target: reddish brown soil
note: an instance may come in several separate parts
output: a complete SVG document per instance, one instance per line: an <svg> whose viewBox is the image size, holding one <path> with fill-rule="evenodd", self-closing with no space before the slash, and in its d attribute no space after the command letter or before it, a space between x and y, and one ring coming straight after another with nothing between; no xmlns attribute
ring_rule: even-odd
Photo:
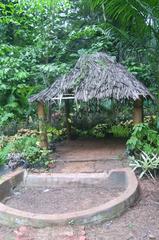
<svg viewBox="0 0 159 240"><path fill-rule="evenodd" d="M22 186L18 186L14 191L14 194L10 196L10 198L5 201L5 204L9 206L20 210L29 211L35 213L54 214L59 213L63 213L88 209L92 207L98 206L107 202L115 197L119 196L124 189L125 188L121 188L115 187L110 189L107 185L107 188L104 184L100 186L95 186L81 185L77 185L73 187L68 188L47 188L49 189L39 187L37 188L26 188Z"/></svg>
<svg viewBox="0 0 159 240"><path fill-rule="evenodd" d="M127 166L127 160L125 160L125 142L120 139L79 139L74 141L68 140L61 143L57 144L56 155L56 162L50 172L61 173L74 173L78 172L82 173L97 172L104 172L108 171L113 168L117 168L122 167L120 168Z"/></svg>
<svg viewBox="0 0 159 240"><path fill-rule="evenodd" d="M124 141L120 139L112 139L114 138L106 139L96 139L90 138L92 139L86 139L68 140L64 141L61 143L57 144L56 149L56 154L57 152L56 158L57 160L72 161L83 161L100 160L116 158L120 158L123 154L125 149L125 141Z"/></svg>
<svg viewBox="0 0 159 240"><path fill-rule="evenodd" d="M107 172L112 169L126 167L128 166L128 163L126 159L118 160L113 159L111 160L107 160L91 161L73 162L66 162L62 161L58 162L55 163L55 167L48 171L55 173L89 173L94 172L98 173L103 172Z"/></svg>

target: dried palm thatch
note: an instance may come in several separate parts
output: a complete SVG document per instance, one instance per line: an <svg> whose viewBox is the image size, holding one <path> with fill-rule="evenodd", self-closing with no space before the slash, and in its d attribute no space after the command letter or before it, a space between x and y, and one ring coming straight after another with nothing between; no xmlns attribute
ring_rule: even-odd
<svg viewBox="0 0 159 240"><path fill-rule="evenodd" d="M84 55L80 57L75 66L70 73L58 79L48 88L35 95L30 98L30 102L39 101L45 102L48 101L52 101L56 98L62 98L65 94L72 93L75 99L75 100L79 100L88 101L94 98L99 99L105 99L109 98L118 100L127 99L131 99L135 100L140 98L141 96L145 98L149 97L153 98L153 97L146 87L140 82L136 79L134 75L128 72L126 68L120 64L116 62L114 58L107 55L107 54L98 52L100 53L90 54Z"/></svg>

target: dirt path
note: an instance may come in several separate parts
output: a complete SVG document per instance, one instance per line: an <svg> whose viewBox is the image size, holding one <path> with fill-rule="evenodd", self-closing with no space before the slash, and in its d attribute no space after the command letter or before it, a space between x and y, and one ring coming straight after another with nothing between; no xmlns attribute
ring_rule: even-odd
<svg viewBox="0 0 159 240"><path fill-rule="evenodd" d="M56 149L57 155L56 159L58 160L71 161L88 161L95 160L119 158L123 155L125 148L125 141L121 139L117 139L111 138L107 139L83 138L85 139L70 140L66 140L56 145Z"/></svg>
<svg viewBox="0 0 159 240"><path fill-rule="evenodd" d="M57 144L56 153L56 162L54 168L49 171L57 173L74 173L78 172L82 173L97 172L104 172L108 171L113 168L120 168L127 166L127 162L125 159L125 142L120 139L115 139L109 138L111 139L78 139L73 141L67 140L61 143Z"/></svg>

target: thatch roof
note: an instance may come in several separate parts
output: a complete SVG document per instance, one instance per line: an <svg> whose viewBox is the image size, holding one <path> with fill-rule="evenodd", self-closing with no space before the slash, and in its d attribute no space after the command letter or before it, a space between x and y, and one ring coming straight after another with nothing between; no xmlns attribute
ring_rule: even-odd
<svg viewBox="0 0 159 240"><path fill-rule="evenodd" d="M117 100L126 99L131 99L135 100L142 96L145 98L149 97L153 98L153 97L147 88L140 82L136 78L133 74L129 73L127 69L122 65L116 62L114 58L111 57L104 53L97 53L93 54L89 54L81 56L77 62L75 66L70 72L70 73L58 79L48 88L35 95L30 98L30 102L38 101L42 101L44 102L48 101L52 101L63 96L68 93L72 93L75 99L75 100L79 100L88 101L94 98L99 99L103 99L112 98Z"/></svg>

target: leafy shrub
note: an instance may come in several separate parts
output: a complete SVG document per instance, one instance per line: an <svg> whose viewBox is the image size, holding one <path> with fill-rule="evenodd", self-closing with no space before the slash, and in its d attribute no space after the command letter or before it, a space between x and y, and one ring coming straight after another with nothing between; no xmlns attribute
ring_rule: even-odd
<svg viewBox="0 0 159 240"><path fill-rule="evenodd" d="M130 128L127 126L118 125L116 126L112 126L111 131L113 135L113 136L118 137L128 138L130 134Z"/></svg>
<svg viewBox="0 0 159 240"><path fill-rule="evenodd" d="M48 167L49 164L53 162L50 160L49 159L49 151L46 149L41 149L41 148L34 145L33 146L29 146L29 147L23 150L23 155L24 157L27 161L29 167L39 168L42 167Z"/></svg>
<svg viewBox="0 0 159 240"><path fill-rule="evenodd" d="M25 131L24 136L21 132L11 137L4 137L0 146L1 146L0 151L0 164L2 164L6 163L9 159L10 154L15 154L15 158L16 158L16 154L21 154L24 158L28 166L32 168L33 167L39 168L40 167L47 167L49 163L53 162L49 160L49 150L43 149L39 146L38 139L34 132L27 134L29 133Z"/></svg>
<svg viewBox="0 0 159 240"><path fill-rule="evenodd" d="M150 115L152 116L148 115L144 117L144 123L146 123L150 126L156 126L156 116L154 115Z"/></svg>
<svg viewBox="0 0 159 240"><path fill-rule="evenodd" d="M98 138L102 138L105 137L106 134L108 130L108 128L107 124L99 124L95 126L91 131L91 135L92 135Z"/></svg>
<svg viewBox="0 0 159 240"><path fill-rule="evenodd" d="M4 125L6 125L14 116L14 114L6 111L3 111L1 107L0 108L0 127L4 127Z"/></svg>
<svg viewBox="0 0 159 240"><path fill-rule="evenodd" d="M63 140L67 135L67 131L66 128L59 129L52 127L48 127L47 130L49 140L55 142Z"/></svg>
<svg viewBox="0 0 159 240"><path fill-rule="evenodd" d="M84 137L91 136L90 131L88 130L84 130L76 129L76 135L79 137Z"/></svg>
<svg viewBox="0 0 159 240"><path fill-rule="evenodd" d="M138 124L133 127L133 131L131 136L129 140L127 141L127 145L128 151L132 154L137 155L141 153L141 152L145 152L147 154L159 154L159 139L158 132L150 128L147 123L140 123L142 124Z"/></svg>
<svg viewBox="0 0 159 240"><path fill-rule="evenodd" d="M92 128L87 130L75 129L73 130L77 133L75 134L81 137L86 137L91 136L89 137L103 138L105 137L108 131L108 127L107 124L97 124L96 126Z"/></svg>
<svg viewBox="0 0 159 240"><path fill-rule="evenodd" d="M10 152L11 154L13 147L13 143L11 143L13 142L9 143L5 146L4 147L0 147L0 165L2 165L6 163L7 162L7 158Z"/></svg>
<svg viewBox="0 0 159 240"><path fill-rule="evenodd" d="M140 178L144 176L145 175L153 177L155 173L159 168L159 139L158 132L153 129L149 127L148 123L140 124L138 124L134 126L132 134L130 138L127 142L127 146L129 153L131 156L130 166L132 166L136 171L136 169L140 171Z"/></svg>

